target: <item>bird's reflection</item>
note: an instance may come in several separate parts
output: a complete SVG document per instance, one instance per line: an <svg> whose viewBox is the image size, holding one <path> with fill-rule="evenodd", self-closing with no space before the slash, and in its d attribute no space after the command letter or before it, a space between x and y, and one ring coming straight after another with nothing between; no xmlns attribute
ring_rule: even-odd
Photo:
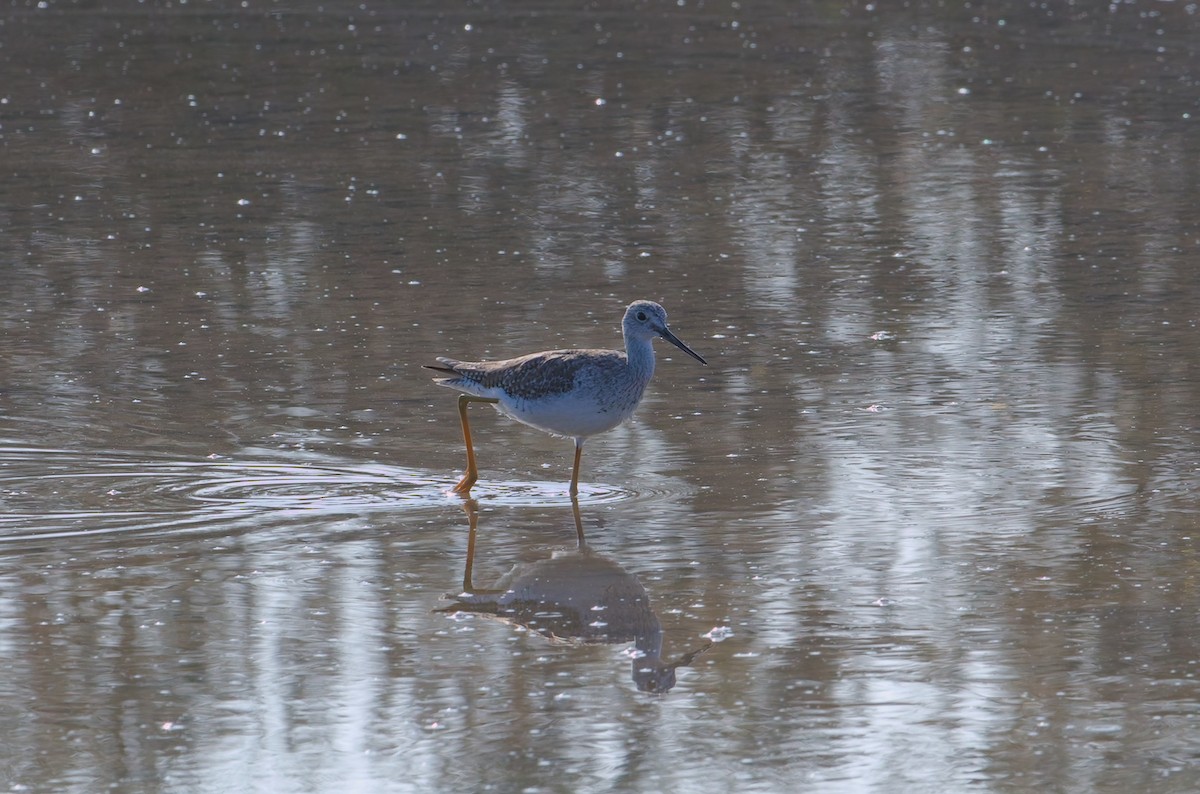
<svg viewBox="0 0 1200 794"><path fill-rule="evenodd" d="M547 555L534 561L518 563L488 588L475 588L472 577L477 536L478 506L473 499L464 503L470 522L462 593L445 596L455 602L437 611L479 614L534 631L553 642L578 645L633 643L632 678L640 691L664 694L676 685L676 668L691 665L695 658L713 645L711 641L673 659L663 658L663 628L645 590L636 577L611 558L591 550L586 543L578 502L571 500L577 538L576 548L547 550Z"/></svg>

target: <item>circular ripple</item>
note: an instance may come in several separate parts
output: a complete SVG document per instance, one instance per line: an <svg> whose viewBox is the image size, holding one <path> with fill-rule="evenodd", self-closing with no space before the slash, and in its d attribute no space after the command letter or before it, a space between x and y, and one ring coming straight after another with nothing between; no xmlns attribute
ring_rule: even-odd
<svg viewBox="0 0 1200 794"><path fill-rule="evenodd" d="M333 465L318 461L296 464L250 461L171 461L116 454L96 455L64 450L0 447L0 542L132 532L182 532L273 513L299 510L332 514L360 513L371 510L438 506L445 500L436 484L424 473L398 467Z"/></svg>
<svg viewBox="0 0 1200 794"><path fill-rule="evenodd" d="M427 472L377 464L351 464L313 456L300 462L216 459L197 461L164 460L123 453L88 454L79 451L0 446L0 543L130 533L228 532L254 528L266 522L300 514L307 517L361 515L368 512L441 508L462 498L449 492L455 480L443 474L436 477ZM491 480L477 484L470 497L489 506L546 508L570 505L565 483ZM581 486L580 503L593 505L651 498L670 492L649 479L651 486L635 492L591 483Z"/></svg>
<svg viewBox="0 0 1200 794"><path fill-rule="evenodd" d="M507 480L488 480L476 484L471 493L471 498L487 505L518 508L540 508L569 506L571 497L568 493L566 482L531 482ZM578 498L581 505L602 505L620 502L651 500L672 493L678 494L678 490L672 492L658 483L656 488L652 478L643 478L641 490L636 491L598 484L580 484ZM645 487L648 481L652 487Z"/></svg>

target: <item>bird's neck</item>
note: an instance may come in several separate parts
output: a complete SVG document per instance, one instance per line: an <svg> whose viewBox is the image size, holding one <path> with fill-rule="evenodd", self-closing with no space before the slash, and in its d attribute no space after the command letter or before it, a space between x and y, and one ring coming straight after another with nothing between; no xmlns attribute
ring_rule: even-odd
<svg viewBox="0 0 1200 794"><path fill-rule="evenodd" d="M628 366L631 372L641 380L648 382L654 373L655 361L652 340L641 338L632 338L626 337L625 342Z"/></svg>

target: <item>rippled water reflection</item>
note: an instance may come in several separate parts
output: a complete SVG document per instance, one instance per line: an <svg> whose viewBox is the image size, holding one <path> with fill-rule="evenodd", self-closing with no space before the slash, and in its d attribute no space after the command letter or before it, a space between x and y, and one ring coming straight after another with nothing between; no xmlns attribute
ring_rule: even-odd
<svg viewBox="0 0 1200 794"><path fill-rule="evenodd" d="M427 507L445 502L444 493L426 476L394 467L368 466L338 468L312 463L138 460L136 456L111 453L98 456L64 450L0 449L0 485L7 510L0 524L15 527L11 535L0 537L0 542L19 543L111 533L185 533L189 528L209 532L231 531L236 524L248 522L255 526L302 512L328 517L402 507Z"/></svg>
<svg viewBox="0 0 1200 794"><path fill-rule="evenodd" d="M565 7L182 4L115 7L52 2L11 8L2 22L0 269L0 784L27 791L754 791L1181 791L1200 788L1197 472L1200 309L1196 9L1187 3L880 7L668 3ZM419 368L438 355L497 358L552 347L617 345L621 310L635 297L662 300L676 330L713 364L703 371L666 346L636 421L588 442L577 520L566 492L571 446L480 410L473 422L482 475L471 503L447 494L464 464L454 400Z"/></svg>

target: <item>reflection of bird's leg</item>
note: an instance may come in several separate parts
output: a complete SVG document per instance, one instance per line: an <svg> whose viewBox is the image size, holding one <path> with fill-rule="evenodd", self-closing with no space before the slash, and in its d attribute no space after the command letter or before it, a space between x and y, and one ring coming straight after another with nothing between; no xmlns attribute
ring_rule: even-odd
<svg viewBox="0 0 1200 794"><path fill-rule="evenodd" d="M569 494L574 498L578 493L578 482L580 470L581 453L584 439L579 437L574 438L575 446L575 452L573 470L569 491Z"/></svg>
<svg viewBox="0 0 1200 794"><path fill-rule="evenodd" d="M464 508L467 512L469 524L469 530L463 578L463 593L474 593L472 579L473 563L477 533L478 511L477 502L473 499L467 499L464 504Z"/></svg>
<svg viewBox="0 0 1200 794"><path fill-rule="evenodd" d="M582 520L578 500L573 495L571 499L572 505L573 515L577 531L577 539L579 548L583 550L586 546L586 542L582 525Z"/></svg>
<svg viewBox="0 0 1200 794"><path fill-rule="evenodd" d="M495 404L499 401L494 398L488 398L465 394L460 394L458 402L461 424L465 443L467 459L467 469L463 477L451 491L460 494L468 494L478 478L478 473L471 436L467 412L468 404L472 402Z"/></svg>
<svg viewBox="0 0 1200 794"><path fill-rule="evenodd" d="M463 503L464 510L468 517L469 529L463 575L462 590L455 594L447 594L444 598L453 599L460 604L464 602L465 596L490 596L502 594L506 591L501 589L475 588L473 584L473 569L476 546L479 507L476 499L466 498ZM458 611L456 606L437 611ZM470 598L465 599L469 602Z"/></svg>

